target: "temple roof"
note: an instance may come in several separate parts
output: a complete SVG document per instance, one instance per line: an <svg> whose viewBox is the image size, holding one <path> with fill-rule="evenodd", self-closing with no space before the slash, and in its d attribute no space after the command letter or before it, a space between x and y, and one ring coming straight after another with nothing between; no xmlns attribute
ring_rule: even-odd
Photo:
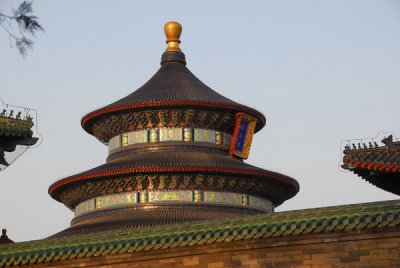
<svg viewBox="0 0 400 268"><path fill-rule="evenodd" d="M34 124L32 117L28 116L21 116L22 112L18 112L15 116L13 110L8 111L4 108L0 115L0 170L2 170L2 166L9 166L13 160L15 160L20 153L16 153L10 156L9 153L15 152L17 145L31 146L35 144L39 139L35 137L32 137L33 133L32 128ZM6 154L7 156L7 161L6 158Z"/></svg>
<svg viewBox="0 0 400 268"><path fill-rule="evenodd" d="M50 264L57 261L127 253L134 254L138 252L165 249L190 247L207 244L214 245L243 240L256 240L264 238L279 237L293 237L314 234L332 233L343 234L347 232L359 233L364 230L376 230L400 226L400 200L349 205L292 211L243 216L226 219L203 221L194 223L178 224L147 228L127 228L117 231L103 232L87 235L79 235L67 237L54 237L41 240L5 245L0 245L0 266L15 266L23 264L36 264L45 263Z"/></svg>
<svg viewBox="0 0 400 268"><path fill-rule="evenodd" d="M93 169L65 178L54 183L49 188L49 193L53 198L58 199L58 194L62 189L64 185L71 185L71 183L104 177L113 177L128 174L157 173L188 173L195 172L217 174L230 174L242 176L254 176L262 178L281 185L286 191L285 195L280 194L275 196L272 192L270 197L275 205L279 205L286 200L294 196L299 190L299 185L297 181L289 177L276 172L266 170L247 164L240 160L216 153L181 151L162 151L160 152L149 152L129 155L122 160L108 162Z"/></svg>
<svg viewBox="0 0 400 268"><path fill-rule="evenodd" d="M390 141L385 144L385 146L377 147L370 146L369 148L366 146L357 148L354 146L352 150L349 146L344 150L343 166L344 169L350 170L372 184L386 191L400 195L400 142L396 142Z"/></svg>
<svg viewBox="0 0 400 268"><path fill-rule="evenodd" d="M12 141L21 138L28 138L32 137L33 131L30 129L32 128L34 124L33 123L32 118L25 119L8 117L2 116L0 114L0 143Z"/></svg>
<svg viewBox="0 0 400 268"><path fill-rule="evenodd" d="M265 124L265 118L260 112L231 100L212 90L191 73L186 66L185 56L179 49L181 26L178 22L168 22L164 27L167 38L167 48L162 56L160 69L148 82L128 96L84 116L81 122L84 129L98 139L111 145L106 163L84 172L57 181L49 187L49 194L56 200L63 203L72 210L98 200L108 194L122 193L135 194L122 214L127 214L119 221L108 217L108 212L114 213L121 210L115 206L96 209L79 214L72 220L71 227L67 232L73 229L84 234L84 228L74 228L79 225L89 224L87 230L91 232L90 223L101 223L94 229L128 227L216 218L270 211L298 193L299 187L297 181L287 176L250 165L242 161L247 157L255 130L260 130ZM158 199L154 202L147 199L148 195L162 192L166 195L173 191L190 191L191 198L185 199L178 196L175 200ZM205 195L196 195L195 191L214 192L221 193L221 205L205 199ZM231 204L224 199L223 194L238 195L245 200ZM163 202L170 205L162 214L154 203ZM204 202L207 206L193 208L192 203ZM146 210L144 214L139 211L144 205ZM255 203L260 203L260 207L249 205ZM143 222L137 218L143 216Z"/></svg>
<svg viewBox="0 0 400 268"><path fill-rule="evenodd" d="M245 112L255 117L258 121L255 131L259 131L265 124L265 119L264 115L252 108L240 104L225 97L213 90L198 79L186 66L185 55L179 50L174 49L172 50L168 49L162 56L160 69L156 73L150 80L137 90L125 97L106 106L89 113L83 117L81 122L82 126L88 133L93 134L92 130L92 126L99 118L112 115L116 113L120 113L163 108L182 108L219 110L229 110L235 112Z"/></svg>

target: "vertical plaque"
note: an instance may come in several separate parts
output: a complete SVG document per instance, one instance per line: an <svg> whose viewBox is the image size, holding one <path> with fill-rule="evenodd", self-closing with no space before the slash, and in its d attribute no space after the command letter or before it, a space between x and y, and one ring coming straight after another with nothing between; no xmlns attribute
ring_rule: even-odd
<svg viewBox="0 0 400 268"><path fill-rule="evenodd" d="M230 156L235 155L246 160L248 157L252 141L257 120L253 117L249 115L242 113L236 113L236 124L231 144L230 151Z"/></svg>

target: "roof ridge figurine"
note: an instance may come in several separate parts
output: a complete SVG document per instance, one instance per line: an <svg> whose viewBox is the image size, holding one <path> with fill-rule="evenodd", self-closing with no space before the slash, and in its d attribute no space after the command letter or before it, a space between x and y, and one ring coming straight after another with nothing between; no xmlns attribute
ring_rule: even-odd
<svg viewBox="0 0 400 268"><path fill-rule="evenodd" d="M14 243L14 241L10 239L7 235L7 229L2 229L2 235L0 237L0 244L5 244Z"/></svg>

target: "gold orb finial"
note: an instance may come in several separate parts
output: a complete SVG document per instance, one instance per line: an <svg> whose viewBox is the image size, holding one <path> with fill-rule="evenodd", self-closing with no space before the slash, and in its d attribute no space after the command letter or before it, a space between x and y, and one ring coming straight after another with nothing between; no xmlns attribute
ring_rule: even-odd
<svg viewBox="0 0 400 268"><path fill-rule="evenodd" d="M167 40L166 39L167 47L166 51L182 51L179 47L180 41L180 36L182 31L182 27L180 23L173 21L169 22L164 25L164 30Z"/></svg>

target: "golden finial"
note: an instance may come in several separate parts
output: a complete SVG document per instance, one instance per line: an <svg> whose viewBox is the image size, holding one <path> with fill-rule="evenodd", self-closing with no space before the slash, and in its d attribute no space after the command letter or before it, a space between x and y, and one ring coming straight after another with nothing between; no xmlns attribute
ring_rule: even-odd
<svg viewBox="0 0 400 268"><path fill-rule="evenodd" d="M169 22L164 25L164 30L167 40L166 39L167 47L166 51L182 51L179 47L180 41L179 39L182 31L182 27L180 23L173 21Z"/></svg>

